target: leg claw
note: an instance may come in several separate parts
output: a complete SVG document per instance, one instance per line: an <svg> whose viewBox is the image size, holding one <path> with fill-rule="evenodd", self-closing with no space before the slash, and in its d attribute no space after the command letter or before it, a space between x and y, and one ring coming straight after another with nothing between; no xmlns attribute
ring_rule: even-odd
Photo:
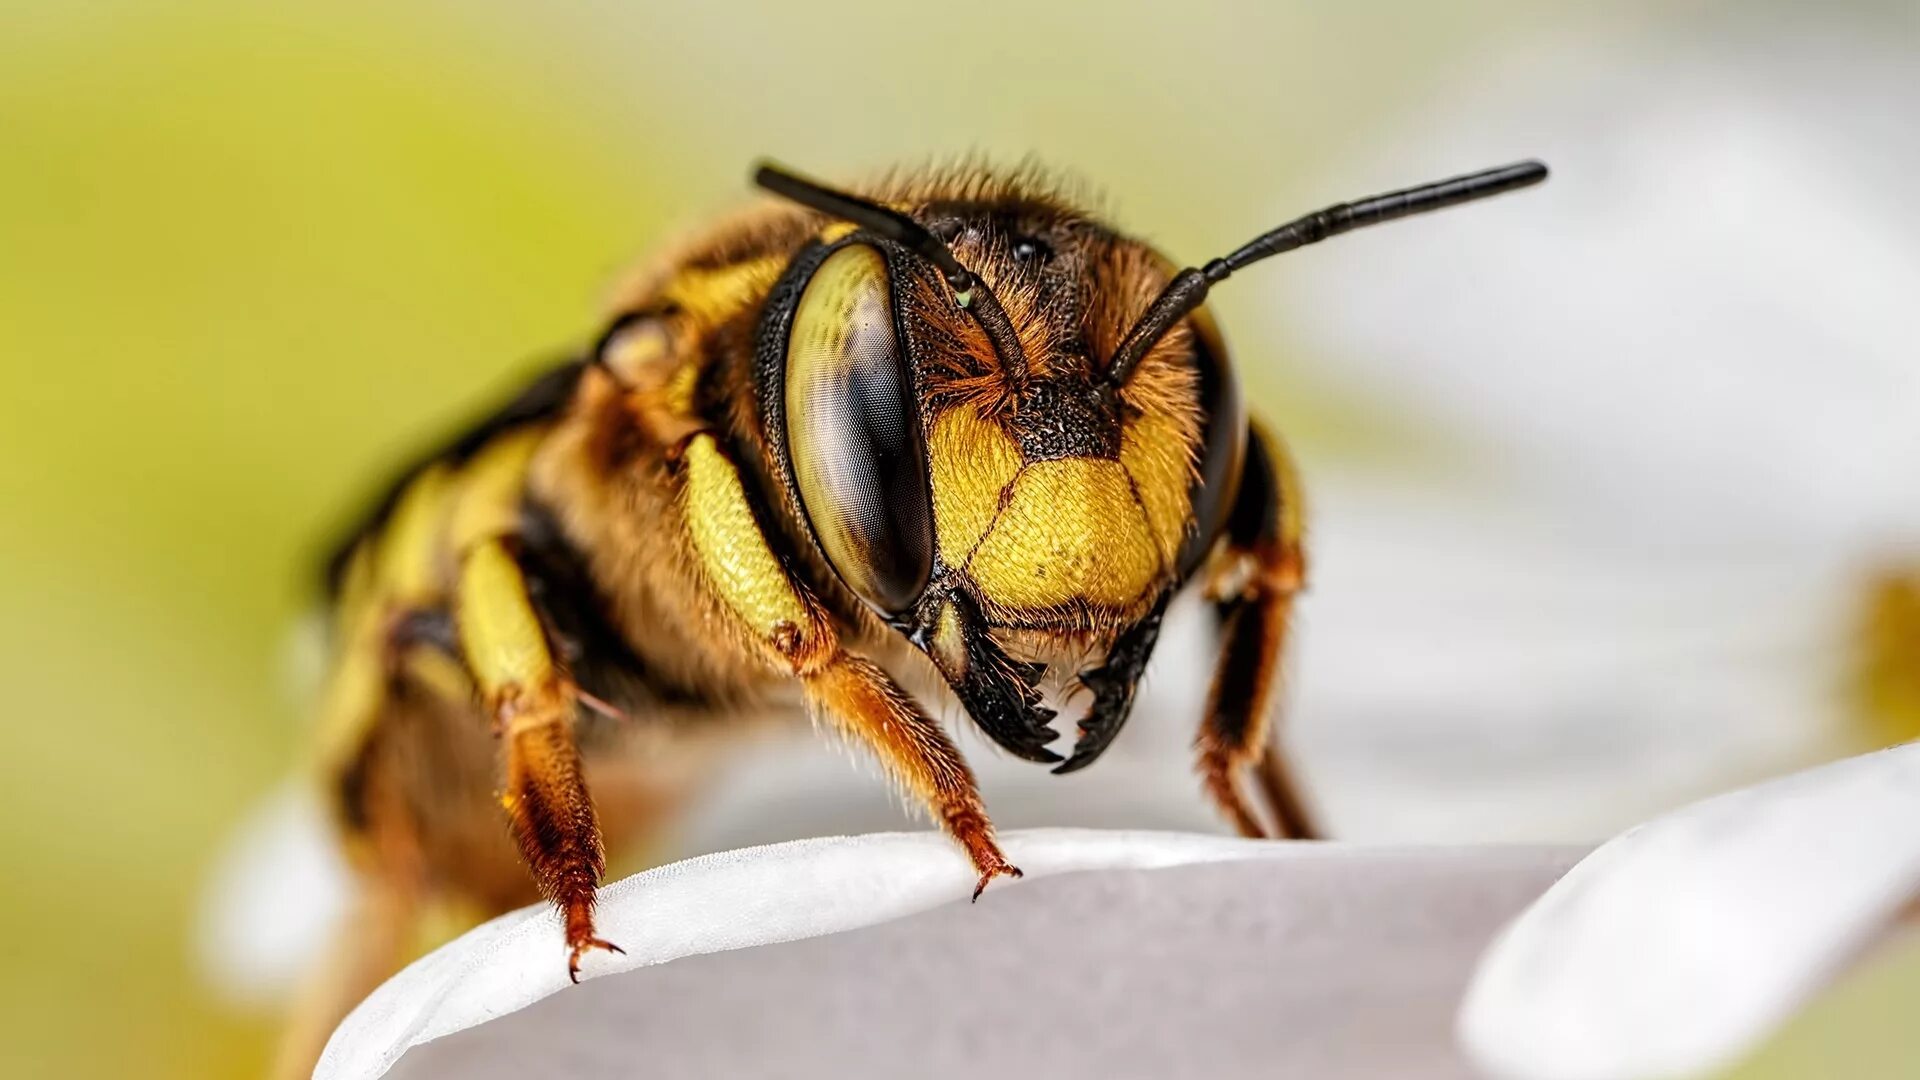
<svg viewBox="0 0 1920 1080"><path fill-rule="evenodd" d="M977 901L989 883L996 877L1004 875L1013 878L1019 878L1023 876L1023 872L1018 868L1006 863L1002 862L983 870L975 889L972 894L972 900Z"/></svg>
<svg viewBox="0 0 1920 1080"><path fill-rule="evenodd" d="M583 954L587 950L597 948L621 955L625 955L625 951L617 945L599 938L589 938L572 945L569 956L568 968L570 980L575 984L579 983L580 962Z"/></svg>

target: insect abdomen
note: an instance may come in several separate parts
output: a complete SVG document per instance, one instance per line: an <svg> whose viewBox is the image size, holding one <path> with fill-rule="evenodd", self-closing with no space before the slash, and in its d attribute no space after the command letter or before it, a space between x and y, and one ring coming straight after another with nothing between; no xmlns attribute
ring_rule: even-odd
<svg viewBox="0 0 1920 1080"><path fill-rule="evenodd" d="M458 435L404 468L374 504L334 547L324 563L323 581L327 598L337 601L349 562L362 542L385 527L397 504L409 486L433 465L462 466L493 439L529 424L549 421L558 415L571 398L587 364L576 359L543 371L510 399Z"/></svg>

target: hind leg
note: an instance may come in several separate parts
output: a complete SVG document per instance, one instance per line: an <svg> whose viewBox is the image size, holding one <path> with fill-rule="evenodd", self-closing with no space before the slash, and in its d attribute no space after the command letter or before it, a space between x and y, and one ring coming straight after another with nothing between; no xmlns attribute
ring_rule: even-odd
<svg viewBox="0 0 1920 1080"><path fill-rule="evenodd" d="M451 623L431 608L410 608L369 620L342 653L322 720L354 735L324 761L336 822L356 880L356 891L319 964L304 980L281 1039L273 1076L309 1076L334 1027L373 989L440 938L532 899L532 892L490 799L495 785L492 741L474 705L471 683L447 649Z"/></svg>
<svg viewBox="0 0 1920 1080"><path fill-rule="evenodd" d="M1228 521L1226 542L1211 586L1222 625L1222 648L1196 747L1202 784L1224 814L1245 836L1264 836L1266 830L1244 800L1239 785L1244 773L1253 773L1280 837L1304 839L1320 835L1269 727L1268 717L1280 675L1294 599L1303 585L1305 572L1298 490L1283 450L1256 425L1252 430L1238 497Z"/></svg>
<svg viewBox="0 0 1920 1080"><path fill-rule="evenodd" d="M358 795L357 818L364 826L351 842L357 881L356 895L333 932L321 964L304 979L277 1049L272 1076L286 1080L310 1075L330 1035L347 1013L412 957L428 886L425 862L411 815L389 769L372 760Z"/></svg>

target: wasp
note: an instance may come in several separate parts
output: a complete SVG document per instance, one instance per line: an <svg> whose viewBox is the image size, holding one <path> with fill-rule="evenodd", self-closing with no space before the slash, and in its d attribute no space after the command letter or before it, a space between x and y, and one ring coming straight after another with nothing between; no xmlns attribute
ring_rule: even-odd
<svg viewBox="0 0 1920 1080"><path fill-rule="evenodd" d="M1546 168L1527 162L1335 206L1281 226L1200 267L1181 269L1029 174L965 167L897 175L853 193L763 165L756 183L779 198L690 241L627 288L591 350L540 375L490 417L406 471L328 564L333 661L323 701L320 760L365 896L333 977L329 1022L400 962L424 905L453 897L486 914L544 896L561 913L570 976L590 950L618 948L595 934L594 904L607 850L645 842L698 781L697 752L758 714L804 710L868 750L966 853L979 885L1021 873L1002 853L967 762L909 685L946 689L983 732L1007 752L1065 773L1091 765L1122 731L1171 598L1201 587L1219 614L1219 660L1195 740L1201 787L1242 834L1312 837L1316 827L1268 734L1267 715L1293 604L1306 579L1302 490L1280 440L1247 414L1224 340L1203 303L1213 287L1254 262L1350 230L1538 183ZM1063 754L1040 686L1050 667L1085 696L1075 738ZM1270 827L1243 796L1243 782L1262 792Z"/></svg>

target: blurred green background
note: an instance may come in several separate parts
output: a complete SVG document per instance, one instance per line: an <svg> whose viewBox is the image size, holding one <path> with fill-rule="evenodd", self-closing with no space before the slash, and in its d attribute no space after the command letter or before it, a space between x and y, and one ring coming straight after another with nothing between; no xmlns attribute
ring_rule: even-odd
<svg viewBox="0 0 1920 1080"><path fill-rule="evenodd" d="M298 761L303 707L288 675L288 631L310 605L315 551L390 463L497 393L530 364L593 334L603 293L622 267L666 238L743 199L748 162L765 154L829 176L977 148L1009 160L1031 153L1102 188L1122 219L1180 255L1209 255L1286 205L1305 209L1344 193L1300 186L1309 166L1339 153L1512 39L1562 18L1559 6L1484 0L1450 4L938 5L848 2L668 9L615 4L9 3L0 9L0 333L0 667L9 701L0 833L9 879L0 895L0 1072L10 1076L250 1076L261 1064L272 1020L220 1007L197 986L188 938L202 879L229 826ZM1248 367L1254 395L1298 441L1368 452L1383 441L1361 405L1282 362ZM1217 303L1226 326L1251 325L1252 294L1225 292ZM1288 343L1243 330L1238 347L1284 358ZM1275 288L1307 269L1275 264ZM1647 17L1623 5L1608 20Z"/></svg>

